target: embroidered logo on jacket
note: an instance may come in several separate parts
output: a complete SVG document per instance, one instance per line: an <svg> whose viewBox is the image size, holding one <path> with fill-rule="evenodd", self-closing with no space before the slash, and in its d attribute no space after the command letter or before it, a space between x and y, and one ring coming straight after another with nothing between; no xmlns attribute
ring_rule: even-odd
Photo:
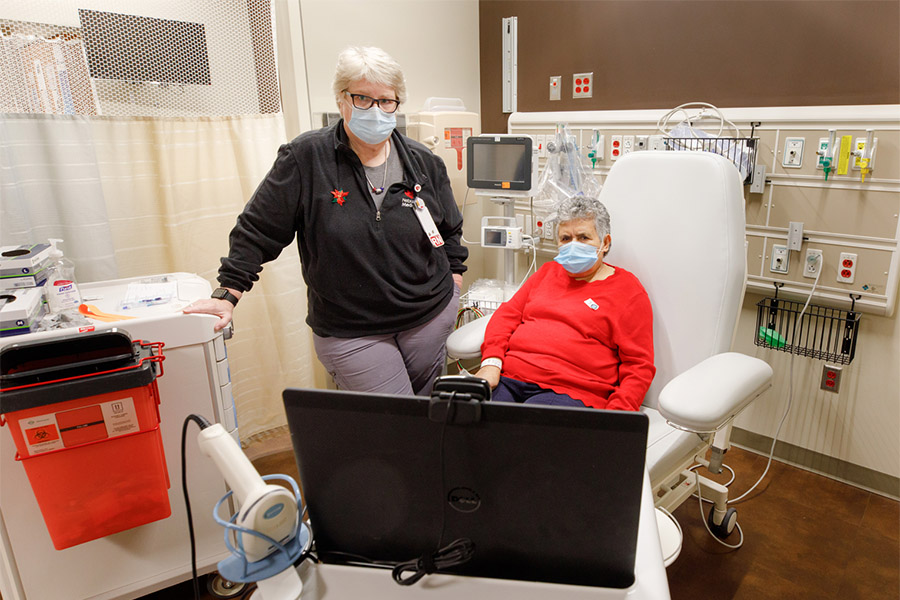
<svg viewBox="0 0 900 600"><path fill-rule="evenodd" d="M349 193L342 190L335 189L331 192L333 197L332 202L342 206L345 200Z"/></svg>

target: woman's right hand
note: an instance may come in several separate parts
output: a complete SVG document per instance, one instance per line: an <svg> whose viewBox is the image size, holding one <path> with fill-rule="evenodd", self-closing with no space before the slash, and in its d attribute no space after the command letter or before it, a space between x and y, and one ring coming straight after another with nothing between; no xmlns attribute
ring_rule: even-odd
<svg viewBox="0 0 900 600"><path fill-rule="evenodd" d="M234 305L227 300L221 299L202 299L194 302L183 309L183 313L188 314L210 314L220 317L214 327L214 331L219 331L228 325L232 320Z"/></svg>
<svg viewBox="0 0 900 600"><path fill-rule="evenodd" d="M489 384L491 389L496 388L499 383L501 371L499 367L493 366L484 366L477 371L474 376L486 380Z"/></svg>

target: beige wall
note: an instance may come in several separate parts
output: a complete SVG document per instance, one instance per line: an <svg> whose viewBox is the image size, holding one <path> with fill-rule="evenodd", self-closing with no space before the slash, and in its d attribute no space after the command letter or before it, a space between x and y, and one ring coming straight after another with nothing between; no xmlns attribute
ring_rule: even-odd
<svg viewBox="0 0 900 600"><path fill-rule="evenodd" d="M400 63L406 77L409 97L401 111L408 113L421 111L426 97L445 97L462 98L468 110L479 111L478 1L474 0L300 0L309 87L310 106L313 113L337 111L331 86L337 54L349 45L378 46L388 52Z"/></svg>

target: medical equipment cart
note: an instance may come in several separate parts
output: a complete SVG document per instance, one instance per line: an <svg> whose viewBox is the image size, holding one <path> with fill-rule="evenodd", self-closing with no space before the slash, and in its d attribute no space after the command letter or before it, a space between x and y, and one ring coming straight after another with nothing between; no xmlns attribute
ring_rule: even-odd
<svg viewBox="0 0 900 600"><path fill-rule="evenodd" d="M170 483L169 491L170 517L60 550L55 550L21 462L15 460L16 448L10 433L0 428L0 593L4 600L42 600L50 598L113 600L136 598L191 578L190 544L181 486L181 430L186 415L193 413L210 415L238 440L231 384L223 333L212 331L217 318L209 315L185 315L180 310L196 299L209 298L211 287L207 281L191 273L170 274L81 284L84 303L92 305L98 314L129 315L137 318L115 321L92 320L94 330L119 329L135 339L164 343L164 376L158 379L160 428ZM212 506L228 491L219 472L211 468L194 443L186 445L189 492L196 512ZM212 519L194 518L199 573L214 571L216 563L229 555L222 541L222 532ZM172 297L161 303L149 302L137 308L121 309L128 292L142 285L159 286L174 290ZM0 345L55 339L78 332L77 327L2 338Z"/></svg>

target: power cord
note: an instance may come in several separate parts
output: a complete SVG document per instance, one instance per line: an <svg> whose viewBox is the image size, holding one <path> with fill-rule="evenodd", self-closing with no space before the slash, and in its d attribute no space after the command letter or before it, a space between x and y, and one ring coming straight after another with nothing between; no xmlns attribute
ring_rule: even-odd
<svg viewBox="0 0 900 600"><path fill-rule="evenodd" d="M196 543L193 525L192 514L187 486L186 465L186 442L187 428L192 421L199 425L201 430L211 426L210 422L202 416L191 414L185 418L183 425L181 441L181 469L182 473L181 482L187 517L191 551L191 556L192 576L194 596L195 600L200 600L199 580L198 577L196 559Z"/></svg>
<svg viewBox="0 0 900 600"><path fill-rule="evenodd" d="M739 502L752 492L764 479L770 467L779 433L791 409L793 396L793 372L796 353L791 353L789 379L789 395L787 405L774 435L765 470L756 482L746 491L736 498L728 500L726 504L734 504ZM699 499L700 515L705 527L712 538L722 545L732 549L740 548L743 543L743 533L739 523L734 523L741 536L738 545L729 545L717 537L711 530L703 513L703 502L712 502L712 500L703 499L699 484L695 496ZM816 261L820 262L816 277L806 302L797 317L792 334L792 340L796 338L798 328L814 294L822 271L821 257L817 255L812 255ZM728 487L735 481L735 472L731 467L723 463L722 467L728 470L731 474L730 480L723 486ZM690 467L691 472L702 465L698 464Z"/></svg>
<svg viewBox="0 0 900 600"><path fill-rule="evenodd" d="M790 411L792 405L794 388L794 368L796 353L792 352L791 354L789 370L789 395L787 405L774 435L769 454L766 467L763 473L753 486L737 498L729 500L727 504L733 504L739 502L754 490L765 477L770 467L774 454L775 447L782 427ZM802 319L810 303L820 278L822 270L821 257L817 255L813 255L820 264L817 272L815 280L806 302L797 317L795 322L791 340L795 341Z"/></svg>
<svg viewBox="0 0 900 600"><path fill-rule="evenodd" d="M671 137L670 130L668 127L669 121L675 114L682 113L684 117L680 123L686 123L692 127L692 121L697 121L708 117L706 110L710 109L719 120L719 130L715 137L721 137L726 123L735 131L735 137L741 137L740 129L732 122L726 118L719 108L713 105L705 102L690 102L678 106L661 116L657 123L657 128L660 133L667 137ZM688 114L687 108L700 108L700 112L692 116Z"/></svg>
<svg viewBox="0 0 900 600"><path fill-rule="evenodd" d="M446 466L444 450L444 439L448 424L454 417L456 411L454 401L457 395L457 391L451 391L448 396L449 400L442 424L439 440L439 459L441 466L441 486L438 496L441 507L441 526L437 545L439 549L431 553L427 553L415 559L399 563L392 569L392 577L396 583L406 586L413 585L426 575L434 572L463 564L469 561L474 554L475 544L468 538L457 539L447 545L442 547L446 524L446 504L444 500L444 491L446 487ZM413 573L405 578L404 573Z"/></svg>
<svg viewBox="0 0 900 600"><path fill-rule="evenodd" d="M474 553L474 544L469 538L461 538L452 542L443 548L431 554L426 554L417 559L398 564L392 571L392 577L396 583L407 586L412 585L428 574L462 564L468 561ZM413 574L404 578L404 574L409 572Z"/></svg>

